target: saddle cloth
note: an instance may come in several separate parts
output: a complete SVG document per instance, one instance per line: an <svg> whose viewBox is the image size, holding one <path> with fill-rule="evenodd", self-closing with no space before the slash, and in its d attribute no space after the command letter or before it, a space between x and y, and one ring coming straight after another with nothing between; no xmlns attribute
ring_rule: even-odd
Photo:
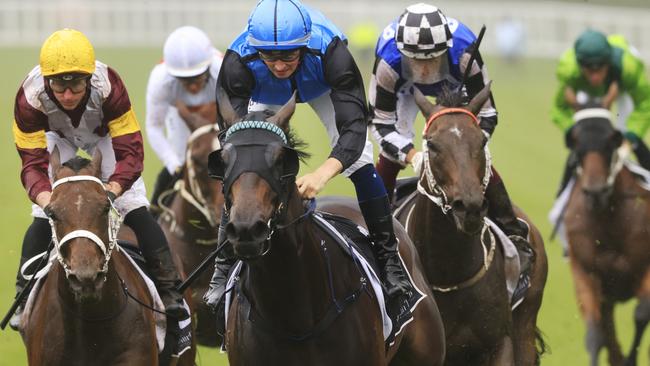
<svg viewBox="0 0 650 366"><path fill-rule="evenodd" d="M28 297L21 319L21 327L24 327L33 307L44 280L53 263L57 262L55 250L52 250L47 264L36 275L36 281ZM128 245L129 248L125 250L122 245L119 241L116 250L123 251L131 264L138 272L145 282L153 300L153 308L164 313L165 308L154 283L135 262L129 253L134 253L134 247ZM189 318L179 322L180 334L177 347L172 352L172 357L178 357L191 348L191 321ZM156 326L156 336L159 353L163 350L165 345L166 327L166 316L160 313L154 312L154 319ZM190 309L188 305L185 301L184 305L189 314ZM136 248L135 253L138 253Z"/></svg>
<svg viewBox="0 0 650 366"><path fill-rule="evenodd" d="M378 274L378 268L369 246L370 242L366 229L357 225L348 219L317 211L310 216L315 224L337 242L343 252L349 255L351 260L357 262L364 273L369 284L377 299L377 303L382 317L384 339L388 348L392 345L396 336L414 319L412 313L420 302L427 296L415 285L401 257L400 260L411 284L411 289L406 303L399 306L399 311L389 314L386 308L385 298ZM230 274L226 288L225 310L226 328L230 303L232 299L233 287L237 286L238 276L244 264L242 261L238 261ZM332 274L336 275L336 269L332 268ZM357 245L364 242L367 244Z"/></svg>
<svg viewBox="0 0 650 366"><path fill-rule="evenodd" d="M566 256L568 252L568 240L566 234L566 229L564 225L562 216L569 199L571 193L575 184L575 177L572 177L554 203L549 213L548 218L552 225L557 225L557 233L563 248L564 255ZM650 172L631 160L626 159L624 162L624 166L633 174L641 188L650 192Z"/></svg>

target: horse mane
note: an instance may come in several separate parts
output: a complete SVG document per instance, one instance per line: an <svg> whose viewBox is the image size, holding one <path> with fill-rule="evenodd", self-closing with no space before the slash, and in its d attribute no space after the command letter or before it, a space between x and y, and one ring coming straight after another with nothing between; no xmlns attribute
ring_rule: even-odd
<svg viewBox="0 0 650 366"><path fill-rule="evenodd" d="M62 164L64 166L69 168L75 172L75 173L79 173L81 169L83 169L87 167L91 164L91 160L79 156L75 156L75 157L69 160Z"/></svg>
<svg viewBox="0 0 650 366"><path fill-rule="evenodd" d="M299 160L303 162L312 155L304 150L308 147L308 144L301 139L296 136L292 128L290 126L287 131L284 131L287 138L287 145L291 148L295 150L298 156ZM265 121L274 115L274 112L267 110L262 111L257 111L249 113L242 118L241 121Z"/></svg>
<svg viewBox="0 0 650 366"><path fill-rule="evenodd" d="M463 95L461 91L457 91L448 87L449 86L443 86L442 90L440 95L436 97L436 104L447 107L460 107L466 105L467 103L465 96Z"/></svg>

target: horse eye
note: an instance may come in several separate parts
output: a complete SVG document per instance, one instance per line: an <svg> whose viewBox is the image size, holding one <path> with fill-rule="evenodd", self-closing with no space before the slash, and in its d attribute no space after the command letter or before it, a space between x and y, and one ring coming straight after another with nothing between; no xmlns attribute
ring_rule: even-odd
<svg viewBox="0 0 650 366"><path fill-rule="evenodd" d="M51 220L56 221L57 219L54 211L50 205L49 205L44 208L44 212Z"/></svg>
<svg viewBox="0 0 650 366"><path fill-rule="evenodd" d="M439 150L435 143L431 142L432 141L427 141L427 143L426 143L428 148L432 153L436 154L440 151Z"/></svg>

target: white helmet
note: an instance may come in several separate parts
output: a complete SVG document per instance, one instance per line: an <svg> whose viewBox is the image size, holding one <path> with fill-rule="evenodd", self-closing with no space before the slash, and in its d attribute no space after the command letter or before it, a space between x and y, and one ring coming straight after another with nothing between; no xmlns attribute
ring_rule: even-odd
<svg viewBox="0 0 650 366"><path fill-rule="evenodd" d="M200 75L207 70L213 60L215 54L215 50L207 35L201 30L192 26L183 26L173 31L168 37L164 45L164 61L169 74L176 77L192 77Z"/></svg>

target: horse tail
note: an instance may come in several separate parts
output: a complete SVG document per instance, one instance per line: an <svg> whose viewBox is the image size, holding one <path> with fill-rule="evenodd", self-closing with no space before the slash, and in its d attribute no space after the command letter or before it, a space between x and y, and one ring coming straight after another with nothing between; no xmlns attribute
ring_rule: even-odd
<svg viewBox="0 0 650 366"><path fill-rule="evenodd" d="M535 329L536 352L536 360L535 365L539 366L541 363L541 356L548 352L550 353L550 348L546 342L545 342L543 334L541 330L537 327Z"/></svg>

